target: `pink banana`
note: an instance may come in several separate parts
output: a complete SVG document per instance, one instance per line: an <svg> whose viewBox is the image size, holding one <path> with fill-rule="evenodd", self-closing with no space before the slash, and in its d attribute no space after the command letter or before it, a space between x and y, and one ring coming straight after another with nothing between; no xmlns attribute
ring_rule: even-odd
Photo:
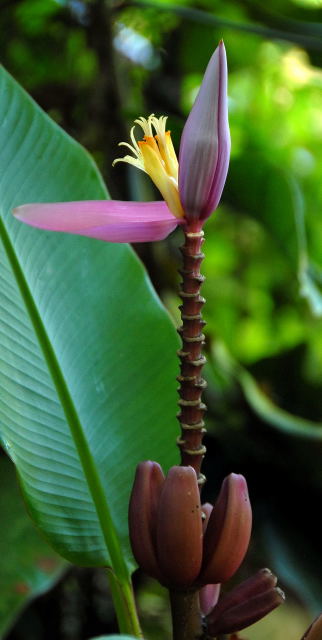
<svg viewBox="0 0 322 640"><path fill-rule="evenodd" d="M252 522L252 515L246 480L243 476L232 473L224 479L219 496L209 518L204 538L204 547L202 571L198 580L202 584L225 582L236 572L244 558L248 548L250 538Z"/></svg>

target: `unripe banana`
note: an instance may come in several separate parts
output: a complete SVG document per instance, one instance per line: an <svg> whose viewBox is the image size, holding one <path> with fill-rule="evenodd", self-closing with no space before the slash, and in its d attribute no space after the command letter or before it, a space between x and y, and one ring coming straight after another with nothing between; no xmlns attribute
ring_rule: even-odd
<svg viewBox="0 0 322 640"><path fill-rule="evenodd" d="M211 615L211 621L207 617L208 625L208 633L212 636L216 636L220 634L228 634L242 630L256 622L265 616L278 606L284 602L285 598L284 594L279 588L275 587L258 594L223 612L218 611L218 616L214 615L217 607L215 607Z"/></svg>
<svg viewBox="0 0 322 640"><path fill-rule="evenodd" d="M182 467L176 466L171 468L162 487L157 516L157 544L158 564L166 580L166 584L173 588L180 587L189 587L194 582L200 571L202 559L202 520L199 490L196 473L192 467Z"/></svg>
<svg viewBox="0 0 322 640"><path fill-rule="evenodd" d="M159 500L160 492L164 482L164 475L159 464L151 461L140 462L137 468L129 505L129 528L130 540L134 557L141 568L149 575L162 581L162 577L158 565L156 553L156 529L157 509Z"/></svg>
<svg viewBox="0 0 322 640"><path fill-rule="evenodd" d="M203 584L225 582L236 572L244 558L249 544L252 522L252 515L246 481L243 476L231 473L223 482L221 490L215 505L211 513L204 537L203 563L199 581Z"/></svg>
<svg viewBox="0 0 322 640"><path fill-rule="evenodd" d="M260 570L255 574L235 587L229 592L223 595L220 600L216 605L214 609L214 615L217 619L223 612L236 606L251 598L275 587L277 583L277 579L269 569L265 568ZM211 623L212 616L212 612L209 612L208 619Z"/></svg>

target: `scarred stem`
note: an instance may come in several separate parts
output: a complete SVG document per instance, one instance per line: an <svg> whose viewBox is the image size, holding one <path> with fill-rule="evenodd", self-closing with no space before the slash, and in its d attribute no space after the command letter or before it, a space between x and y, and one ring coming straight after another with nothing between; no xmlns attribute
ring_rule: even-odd
<svg viewBox="0 0 322 640"><path fill-rule="evenodd" d="M173 640L200 640L203 636L202 618L201 616L199 606L199 596L198 591L180 591L170 590L170 599L172 615L173 635Z"/></svg>
<svg viewBox="0 0 322 640"><path fill-rule="evenodd" d="M207 384L201 376L202 368L206 360L202 352L204 341L203 328L205 324L201 312L205 300L200 294L200 288L205 278L200 272L200 266L204 256L201 250L204 239L204 235L199 222L185 226L184 230L185 242L180 249L183 259L183 265L179 272L182 278L179 294L182 299L182 303L180 307L182 324L178 331L182 340L182 348L177 352L180 359L180 374L177 378L180 384L178 391L180 396L179 403L180 410L177 416L181 427L181 434L177 441L181 454L181 465L190 465L195 469L200 487L205 483L205 476L199 472L206 449L202 442L205 431L203 418L206 406L202 401L202 393Z"/></svg>

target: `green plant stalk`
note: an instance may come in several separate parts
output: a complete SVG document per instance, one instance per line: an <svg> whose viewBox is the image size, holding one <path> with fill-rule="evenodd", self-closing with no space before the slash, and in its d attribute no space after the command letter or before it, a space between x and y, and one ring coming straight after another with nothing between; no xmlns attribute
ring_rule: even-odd
<svg viewBox="0 0 322 640"><path fill-rule="evenodd" d="M111 589L120 629L138 637L142 637L136 611L129 572L124 559L121 547L110 512L102 483L96 468L94 459L89 447L72 398L69 391L58 361L42 321L38 310L32 297L21 267L2 221L0 221L0 235L23 299L27 309L45 359L51 375L76 447L87 483L96 509L106 547L110 556L113 571L115 574L119 589Z"/></svg>
<svg viewBox="0 0 322 640"><path fill-rule="evenodd" d="M143 637L138 618L132 586L130 582L123 582L117 578L112 570L107 570L110 589L116 614L119 626L120 633L126 633L139 638Z"/></svg>

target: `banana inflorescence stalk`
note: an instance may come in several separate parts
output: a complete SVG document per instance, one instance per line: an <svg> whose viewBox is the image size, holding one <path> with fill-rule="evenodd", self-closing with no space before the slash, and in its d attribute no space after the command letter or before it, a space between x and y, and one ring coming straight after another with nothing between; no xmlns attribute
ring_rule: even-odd
<svg viewBox="0 0 322 640"><path fill-rule="evenodd" d="M201 250L204 239L204 233L198 224L190 224L185 230L185 242L180 249L183 257L183 265L179 272L182 277L182 281L179 293L183 303L180 307L182 324L178 330L182 340L182 347L178 353L180 360L180 374L177 378L180 384L178 391L180 396L179 403L180 410L177 416L181 427L181 434L177 441L181 454L181 464L186 466L190 465L195 469L200 487L204 484L205 478L200 471L203 458L206 452L206 447L201 443L205 432L203 416L207 406L202 402L202 393L207 384L200 374L206 360L202 352L204 340L203 328L205 324L201 313L205 300L200 294L200 288L205 278L200 272L200 266L204 256Z"/></svg>

